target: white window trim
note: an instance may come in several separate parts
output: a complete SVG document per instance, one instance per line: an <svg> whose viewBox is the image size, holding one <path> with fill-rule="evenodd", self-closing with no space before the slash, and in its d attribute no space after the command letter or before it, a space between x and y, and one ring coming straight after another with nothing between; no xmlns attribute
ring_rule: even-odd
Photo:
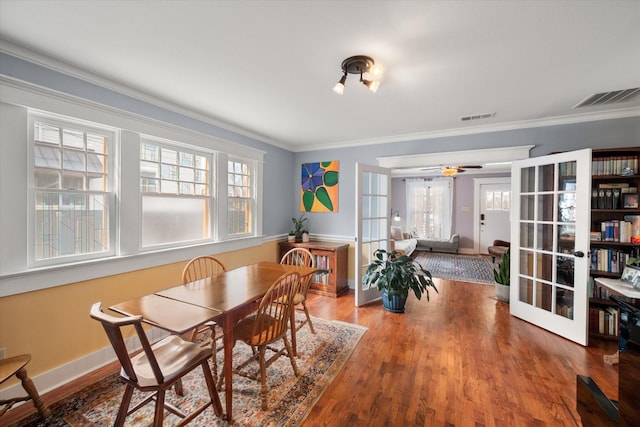
<svg viewBox="0 0 640 427"><path fill-rule="evenodd" d="M161 265L184 260L205 252L213 254L247 248L262 244L262 180L264 151L189 130L75 97L0 76L0 121L13 125L0 127L0 177L11 176L10 180L0 179L0 201L11 200L11 203L0 203L0 236L0 297L38 290ZM26 192L28 175L28 111L32 109L39 110L120 129L120 148L117 152L115 177L121 177L116 189L120 197L113 209L119 213L119 227L115 242L120 251L113 257L30 269L27 263L28 244L27 233L28 227L26 211L29 196ZM256 165L256 227L255 236L145 252L139 250L139 154L139 140L141 134L151 135L254 161ZM137 185L122 185L122 182L135 182ZM126 205L126 216L119 208Z"/></svg>
<svg viewBox="0 0 640 427"><path fill-rule="evenodd" d="M27 236L28 264L30 269L40 267L111 257L116 256L117 244L116 238L117 222L117 201L115 166L115 162L117 158L118 136L118 130L113 128L80 120L75 120L49 113L30 109L28 117L28 143L29 147L28 154L28 166L27 187L29 196L28 200L27 217L28 221ZM42 122L64 128L79 128L84 131L92 131L109 135L109 140L107 148L108 170L108 189L106 193L109 200L108 211L109 235L109 250L102 253L92 253L39 260L35 260L35 192L40 190L34 189L34 173L35 169L34 158L34 127L36 122ZM62 262L63 258L69 262Z"/></svg>

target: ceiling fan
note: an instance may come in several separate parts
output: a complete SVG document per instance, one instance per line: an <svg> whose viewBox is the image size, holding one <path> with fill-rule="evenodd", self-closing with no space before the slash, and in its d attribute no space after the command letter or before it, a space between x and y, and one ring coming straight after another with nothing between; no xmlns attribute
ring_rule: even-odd
<svg viewBox="0 0 640 427"><path fill-rule="evenodd" d="M445 166L439 165L441 166L434 166L430 167L422 168L422 170L429 170L440 169L443 175L448 176L453 176L459 173L465 172L468 169L480 169L484 166L480 165L472 165L450 166Z"/></svg>

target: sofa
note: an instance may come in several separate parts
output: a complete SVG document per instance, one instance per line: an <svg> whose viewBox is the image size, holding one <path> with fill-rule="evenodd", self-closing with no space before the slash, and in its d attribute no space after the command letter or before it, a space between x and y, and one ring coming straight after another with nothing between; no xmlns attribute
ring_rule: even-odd
<svg viewBox="0 0 640 427"><path fill-rule="evenodd" d="M390 231L391 245L391 249L399 252L404 255L408 256L412 254L416 248L417 244L417 239L411 237L409 233L403 233L401 228L397 226L391 226Z"/></svg>
<svg viewBox="0 0 640 427"><path fill-rule="evenodd" d="M453 251L457 254L459 253L460 237L458 233L451 235L450 239L433 239L429 238L423 239L418 239L417 242L416 250L431 251Z"/></svg>

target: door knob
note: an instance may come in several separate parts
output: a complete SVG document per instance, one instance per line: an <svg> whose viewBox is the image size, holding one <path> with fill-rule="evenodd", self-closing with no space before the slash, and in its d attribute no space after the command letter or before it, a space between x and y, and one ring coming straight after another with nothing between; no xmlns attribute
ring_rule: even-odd
<svg viewBox="0 0 640 427"><path fill-rule="evenodd" d="M575 251L573 255L580 258L584 257L584 253L581 251Z"/></svg>

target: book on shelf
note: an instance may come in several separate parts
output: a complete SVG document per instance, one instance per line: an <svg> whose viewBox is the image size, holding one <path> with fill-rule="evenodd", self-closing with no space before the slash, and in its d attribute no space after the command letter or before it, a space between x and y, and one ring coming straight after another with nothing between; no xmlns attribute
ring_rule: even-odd
<svg viewBox="0 0 640 427"><path fill-rule="evenodd" d="M621 175L625 170L625 168L630 168L636 175L638 172L638 164L639 166L638 156L630 155L624 156L615 156L592 158L592 176L615 175Z"/></svg>

